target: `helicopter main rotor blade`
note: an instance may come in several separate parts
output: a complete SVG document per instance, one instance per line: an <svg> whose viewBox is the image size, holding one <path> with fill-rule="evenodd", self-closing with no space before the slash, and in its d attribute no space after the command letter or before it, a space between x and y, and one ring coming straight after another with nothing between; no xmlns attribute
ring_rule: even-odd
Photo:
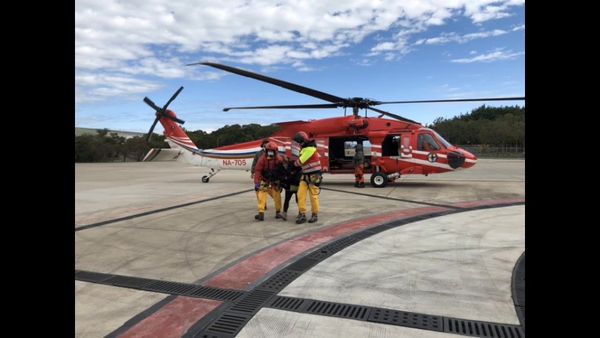
<svg viewBox="0 0 600 338"><path fill-rule="evenodd" d="M424 103L447 102L457 102L480 101L499 101L520 100L524 100L526 97L499 97L495 98L486 98L464 99L451 99L429 100L423 100L401 101L389 101L383 102L379 101L375 101L372 103L373 105L390 104L395 104L418 103Z"/></svg>
<svg viewBox="0 0 600 338"><path fill-rule="evenodd" d="M189 65L196 65L200 64L209 66L233 73L265 82L291 90L334 103L342 103L340 102L348 103L348 100L343 98L309 88L288 82L266 76L248 71L216 63L204 62L188 64Z"/></svg>
<svg viewBox="0 0 600 338"><path fill-rule="evenodd" d="M389 116L398 120L415 124L421 124L417 122L400 116L395 114L390 113L382 110L370 107L366 108L377 112L383 115Z"/></svg>
<svg viewBox="0 0 600 338"><path fill-rule="evenodd" d="M334 104L310 104L306 105L292 105L270 106L264 106L242 107L228 107L223 109L223 111L228 111L232 109L302 109L307 108L305 109L322 108L336 108L341 106L342 105Z"/></svg>

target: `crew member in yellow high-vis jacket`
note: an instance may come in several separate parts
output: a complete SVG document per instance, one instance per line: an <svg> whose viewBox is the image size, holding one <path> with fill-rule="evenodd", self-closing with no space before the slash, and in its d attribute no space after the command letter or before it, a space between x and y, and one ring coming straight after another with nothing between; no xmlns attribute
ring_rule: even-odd
<svg viewBox="0 0 600 338"><path fill-rule="evenodd" d="M299 213L295 223L300 224L306 222L306 213L307 209L306 204L307 194L311 195L310 196L312 216L307 222L312 223L318 221L320 184L322 180L320 157L314 140L310 139L305 132L301 131L294 136L294 141L300 144L302 148L298 159L296 160L295 165L302 168L302 174L297 194L298 198L298 203Z"/></svg>

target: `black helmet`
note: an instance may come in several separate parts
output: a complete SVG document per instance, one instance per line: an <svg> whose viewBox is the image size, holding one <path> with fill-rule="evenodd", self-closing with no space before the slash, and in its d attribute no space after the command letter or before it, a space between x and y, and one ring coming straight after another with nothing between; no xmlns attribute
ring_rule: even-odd
<svg viewBox="0 0 600 338"><path fill-rule="evenodd" d="M294 137L294 141L295 141L300 144L304 144L309 142L309 137L307 133L303 131L299 131Z"/></svg>

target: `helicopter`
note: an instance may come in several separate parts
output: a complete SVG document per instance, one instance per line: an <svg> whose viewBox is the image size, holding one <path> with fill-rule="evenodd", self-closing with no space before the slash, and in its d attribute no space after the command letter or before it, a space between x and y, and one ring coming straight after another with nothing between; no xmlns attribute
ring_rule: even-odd
<svg viewBox="0 0 600 338"><path fill-rule="evenodd" d="M524 97L505 97L485 98L396 101L377 101L360 97L344 98L299 85L230 66L209 62L199 62L187 65L205 65L261 81L327 101L328 103L318 104L235 107L226 107L224 111L235 109L313 109L352 108L352 115L314 120L274 123L280 128L267 139L276 144L280 154L290 158L298 156L301 146L293 140L297 132L304 131L315 141L321 160L323 173L336 174L351 174L355 172L352 162L356 145L361 144L364 150L365 160L365 174L371 174L370 182L373 187L381 188L405 175L425 175L443 173L473 167L477 162L477 157L468 151L451 144L435 131L407 118L372 107L377 105L447 102L524 100ZM159 120L164 129L165 140L169 145L177 160L210 169L209 174L202 176L202 182L206 183L221 170L250 170L254 154L260 150L261 140L252 141L209 149L199 149L180 126L184 121L179 119L175 113L167 108L184 88L180 87L161 109L146 96L143 100L156 111L156 117L148 133L148 140ZM144 160L151 160L162 149L151 149ZM366 110L372 110L380 115L376 117L367 117ZM359 114L361 109L365 110L365 117Z"/></svg>

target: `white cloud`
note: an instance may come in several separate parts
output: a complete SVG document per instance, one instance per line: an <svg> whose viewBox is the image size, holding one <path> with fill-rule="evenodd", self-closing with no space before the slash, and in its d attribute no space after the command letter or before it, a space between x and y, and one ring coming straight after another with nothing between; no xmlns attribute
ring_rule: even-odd
<svg viewBox="0 0 600 338"><path fill-rule="evenodd" d="M477 39L499 36L509 32L500 29L496 29L491 31L486 31L461 35L454 33L442 33L440 36L431 38L423 39L418 40L415 45L427 44L428 45L437 45L449 43L453 42L458 43L465 43Z"/></svg>
<svg viewBox="0 0 600 338"><path fill-rule="evenodd" d="M296 61L291 65L299 71L306 72L315 71L316 69L312 67L307 66L307 65L300 61Z"/></svg>
<svg viewBox="0 0 600 338"><path fill-rule="evenodd" d="M385 51L394 50L395 48L395 44L391 42L383 42L385 43L381 43L372 48L371 51L377 52L381 51Z"/></svg>
<svg viewBox="0 0 600 338"><path fill-rule="evenodd" d="M261 65L292 64L301 61L304 66L293 66L300 70L308 70L305 61L339 55L346 48L361 42L373 33L391 30L393 35L390 41L383 41L372 47L370 56L382 54L386 59L394 59L411 51L408 41L413 34L424 31L431 26L442 25L454 16L464 15L477 23L507 16L511 6L521 6L524 1L504 0L349 0L342 2L332 2L317 0L282 1L278 0L232 0L216 2L212 0L185 1L181 0L103 0L75 0L75 59L77 73L92 72L129 77L136 83L149 84L148 76L159 78L196 78L200 75L184 68L184 64L209 58ZM117 92L120 87L113 86L111 90L80 86L79 99L94 93L111 92L115 95L128 95L130 91ZM463 40L481 38L462 36Z"/></svg>
<svg viewBox="0 0 600 338"><path fill-rule="evenodd" d="M457 63L463 63L484 62L492 62L497 61L514 59L519 56L524 54L524 52L515 52L509 51L498 50L485 54L478 55L470 58L466 58L454 59L450 62Z"/></svg>
<svg viewBox="0 0 600 338"><path fill-rule="evenodd" d="M474 23L480 23L491 20L498 19L510 16L510 15L507 11L510 6L519 6L524 4L524 0L511 0L507 1L485 0L480 1L470 1L465 4L465 15L471 18Z"/></svg>
<svg viewBox="0 0 600 338"><path fill-rule="evenodd" d="M155 82L118 75L108 75L104 74L100 75L91 73L76 74L76 102L81 103L99 101L117 95L125 96L143 93L159 89L161 85Z"/></svg>
<svg viewBox="0 0 600 338"><path fill-rule="evenodd" d="M523 24L524 25L520 25L513 28L512 31L518 31L525 30L525 25Z"/></svg>

